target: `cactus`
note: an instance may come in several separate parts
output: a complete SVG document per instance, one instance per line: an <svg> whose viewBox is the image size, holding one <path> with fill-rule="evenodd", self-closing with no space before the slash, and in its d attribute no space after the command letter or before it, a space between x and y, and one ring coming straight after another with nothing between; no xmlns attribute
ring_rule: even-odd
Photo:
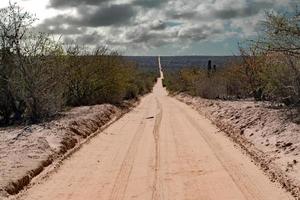
<svg viewBox="0 0 300 200"><path fill-rule="evenodd" d="M208 60L208 64L207 68L208 72L207 70L208 76L209 78L212 70L212 61L210 60Z"/></svg>
<svg viewBox="0 0 300 200"><path fill-rule="evenodd" d="M212 61L210 60L208 60L208 67L207 67L209 74L211 72L212 68Z"/></svg>

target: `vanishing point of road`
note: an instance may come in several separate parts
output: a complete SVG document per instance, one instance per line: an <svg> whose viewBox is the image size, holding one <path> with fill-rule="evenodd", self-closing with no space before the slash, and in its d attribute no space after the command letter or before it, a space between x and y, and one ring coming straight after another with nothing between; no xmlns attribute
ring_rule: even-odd
<svg viewBox="0 0 300 200"><path fill-rule="evenodd" d="M161 69L160 58L158 58L161 75L156 84L152 93L142 98L139 105L86 144L79 150L62 163L58 170L43 181L27 189L19 198L29 200L151 200L278 200L293 199L285 191L266 177L260 169L251 162L250 158L243 154L240 149L236 148L233 143L208 120L190 107L167 95L167 91L163 88L162 83L163 74Z"/></svg>

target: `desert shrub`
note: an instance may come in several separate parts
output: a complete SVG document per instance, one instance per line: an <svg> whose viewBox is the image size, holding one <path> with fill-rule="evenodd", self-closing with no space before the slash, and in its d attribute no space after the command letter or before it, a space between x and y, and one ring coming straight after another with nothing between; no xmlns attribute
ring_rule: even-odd
<svg viewBox="0 0 300 200"><path fill-rule="evenodd" d="M104 103L120 104L125 99L132 99L144 94L150 92L155 82L155 78L158 75L148 72L144 72L137 68L135 63L130 62L126 60L121 56L114 52L111 52L106 49L98 50L93 51L99 53L92 55L83 55L79 53L76 55L67 55L68 73L67 88L66 96L68 105L72 106L97 104Z"/></svg>
<svg viewBox="0 0 300 200"><path fill-rule="evenodd" d="M263 24L263 37L259 38L255 43L265 57L265 66L261 75L261 77L265 86L265 91L271 100L282 102L290 106L300 106L300 25L299 10L295 10L294 12L286 14L282 13L267 13L266 19Z"/></svg>
<svg viewBox="0 0 300 200"><path fill-rule="evenodd" d="M173 92L185 92L192 95L200 96L206 98L220 98L229 99L246 98L251 97L257 100L266 100L284 103L289 106L300 106L300 24L299 11L297 10L293 13L284 14L280 13L267 13L266 18L261 27L262 31L259 37L255 40L245 43L240 49L240 58L229 63L221 69L216 70L212 70L212 61L208 61L207 72L203 66L201 69L192 69L188 68L175 71L166 71L164 83L169 90Z"/></svg>
<svg viewBox="0 0 300 200"><path fill-rule="evenodd" d="M15 4L10 4L8 8L4 8L0 10L1 20L0 18L1 55L1 108L3 115L3 119L5 123L9 122L10 118L19 119L23 117L32 122L36 122L40 118L48 116L58 111L63 104L61 88L63 73L60 67L57 67L62 51L60 44L50 39L48 35L43 33L38 33L30 31L31 25L35 20L32 15L24 11ZM3 110L4 105L6 106Z"/></svg>
<svg viewBox="0 0 300 200"><path fill-rule="evenodd" d="M294 71L290 65L289 57L283 54L275 53L277 54L265 55L268 59L263 67L261 72L260 72L259 76L262 81L261 87L263 88L264 94L268 100L276 102L280 102L284 103L289 106L298 106L300 101L299 88L300 86L298 81L298 74ZM299 67L299 61L294 60L293 62Z"/></svg>
<svg viewBox="0 0 300 200"><path fill-rule="evenodd" d="M221 71L219 72L207 73L207 71L202 69L195 69L186 68L178 71L168 72L165 73L164 85L172 92L185 92L193 96L200 96L204 98L223 98L226 93L226 87L223 79L221 75Z"/></svg>
<svg viewBox="0 0 300 200"><path fill-rule="evenodd" d="M248 80L249 79L246 72L247 71L242 63L238 62L229 62L226 67L222 72L224 72L221 74L225 82L224 84L226 88L226 98L224 99L237 99L249 97L249 95L251 92L251 88L249 83Z"/></svg>
<svg viewBox="0 0 300 200"><path fill-rule="evenodd" d="M269 100L275 102L282 102L289 106L299 106L300 98L300 48L300 25L299 10L294 10L296 11L287 14L270 12L266 14L266 18L261 27L261 34L256 40L252 41L245 47L241 49L241 54L243 58L243 63L248 71L249 78L248 81L252 91L252 95L258 100Z"/></svg>
<svg viewBox="0 0 300 200"><path fill-rule="evenodd" d="M20 54L20 43L28 27L33 21L33 20L29 13L23 12L20 9L16 4L10 4L9 8L0 9L0 71L0 124L4 123L6 124L10 123L11 118L15 119L20 117L22 115L24 102L15 94L16 90L13 86L14 82L13 79L14 75L18 69L17 61L17 55Z"/></svg>
<svg viewBox="0 0 300 200"><path fill-rule="evenodd" d="M0 9L0 125L7 125L18 120L31 122L38 122L54 115L67 106L91 105L104 103L121 104L123 100L128 99L136 98L140 95L150 92L158 75L157 73L141 70L133 63L126 60L119 54L106 48L96 48L92 50L75 45L65 45L53 40L48 34L35 32L31 26L35 19L29 13L25 12L16 4L11 4L6 8Z"/></svg>

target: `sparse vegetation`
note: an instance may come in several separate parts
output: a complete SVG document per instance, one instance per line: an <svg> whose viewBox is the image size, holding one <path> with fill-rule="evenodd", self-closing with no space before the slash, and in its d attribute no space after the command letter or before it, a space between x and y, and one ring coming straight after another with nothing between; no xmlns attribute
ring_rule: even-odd
<svg viewBox="0 0 300 200"><path fill-rule="evenodd" d="M44 33L37 33L32 28L32 23L36 20L33 16L23 10L16 4L10 4L10 6L0 10L0 125L7 125L18 121L37 122L45 118L50 117L68 106L93 105L93 104L110 103L118 105L125 99L132 99L151 91L153 85L158 74L155 69L148 71L138 68L136 64L128 61L117 53L106 48L97 48L92 51L86 48L80 47L75 44L67 46L54 40L48 35Z"/></svg>
<svg viewBox="0 0 300 200"><path fill-rule="evenodd" d="M218 68L218 70L212 70L212 64L210 61L206 71L204 67L200 68L186 68L175 71L166 70L164 84L171 92L185 92L191 95L200 96L206 98L212 98L233 99L254 97L257 100L266 100L283 103L287 106L292 107L300 107L300 24L299 11L297 10L293 13L284 14L278 13L267 13L265 21L262 24L262 30L261 37L240 47L240 57L233 62L229 62L226 67Z"/></svg>

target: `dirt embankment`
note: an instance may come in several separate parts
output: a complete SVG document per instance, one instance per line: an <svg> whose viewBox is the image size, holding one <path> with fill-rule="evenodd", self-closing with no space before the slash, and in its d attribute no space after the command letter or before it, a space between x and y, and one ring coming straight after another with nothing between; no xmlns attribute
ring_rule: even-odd
<svg viewBox="0 0 300 200"><path fill-rule="evenodd" d="M264 103L248 101L228 101L208 100L197 97L193 97L183 94L178 94L176 98L190 105L208 118L237 143L249 154L255 163L263 169L272 181L277 181L297 198L300 198L300 125L291 122L286 115L284 109L273 109L269 107Z"/></svg>
<svg viewBox="0 0 300 200"><path fill-rule="evenodd" d="M129 103L122 109L118 108L109 104L74 108L71 110L64 113L62 118L46 123L24 127L4 129L0 129L0 197L18 193L24 186L28 185L32 178L42 172L45 167L58 160L92 136L98 133L103 127L117 119L132 108L134 103Z"/></svg>

